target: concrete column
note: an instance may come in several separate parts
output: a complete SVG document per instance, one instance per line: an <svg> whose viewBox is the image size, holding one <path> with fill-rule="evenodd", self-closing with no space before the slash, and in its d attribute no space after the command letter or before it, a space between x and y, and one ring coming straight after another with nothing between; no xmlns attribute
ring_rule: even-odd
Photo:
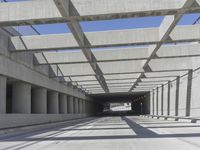
<svg viewBox="0 0 200 150"><path fill-rule="evenodd" d="M152 92L153 96L152 101L153 105L152 103L153 109L152 107L153 111L153 115L155 115L155 102L154 101L155 97L154 93L155 95L154 90L153 88L153 94Z"/></svg>
<svg viewBox="0 0 200 150"><path fill-rule="evenodd" d="M84 100L80 99L79 100L79 108L78 106L79 110L79 114L82 114L83 112L83 105L82 101Z"/></svg>
<svg viewBox="0 0 200 150"><path fill-rule="evenodd" d="M186 116L190 116L191 102L191 93L192 89L191 91L192 85L193 71L194 70L189 70L188 73L188 77L187 88L186 103Z"/></svg>
<svg viewBox="0 0 200 150"><path fill-rule="evenodd" d="M170 115L170 86L171 82L169 80L168 82L168 89L167 102L167 115Z"/></svg>
<svg viewBox="0 0 200 150"><path fill-rule="evenodd" d="M162 85L161 90L161 115L163 115L163 111L164 107L163 103L165 102L163 102L164 98L164 85Z"/></svg>
<svg viewBox="0 0 200 150"><path fill-rule="evenodd" d="M31 105L32 109L32 113L47 113L47 89L43 88L35 88L33 89L32 90L32 107Z"/></svg>
<svg viewBox="0 0 200 150"><path fill-rule="evenodd" d="M67 103L68 101L67 105L67 109L69 114L73 114L74 113L73 104L73 96L68 96L68 98Z"/></svg>
<svg viewBox="0 0 200 150"><path fill-rule="evenodd" d="M26 83L18 82L13 84L12 95L12 113L25 113L30 114L31 112L31 85Z"/></svg>
<svg viewBox="0 0 200 150"><path fill-rule="evenodd" d="M0 76L0 114L2 114L6 113L6 96L7 82L7 78L2 76Z"/></svg>
<svg viewBox="0 0 200 150"><path fill-rule="evenodd" d="M158 98L159 94L158 92L159 92L158 86L156 90L156 96L157 94L156 99L156 115L158 115L158 106L159 106L158 102L159 96Z"/></svg>
<svg viewBox="0 0 200 150"><path fill-rule="evenodd" d="M79 113L78 108L78 98L74 98L74 105L75 111L74 111L77 115Z"/></svg>
<svg viewBox="0 0 200 150"><path fill-rule="evenodd" d="M58 114L59 112L59 99L58 92L53 91L49 91L47 95L47 112L50 114Z"/></svg>
<svg viewBox="0 0 200 150"><path fill-rule="evenodd" d="M179 89L180 83L180 79L179 75L176 79L176 94L175 107L175 116L178 116L179 115L178 111L179 107Z"/></svg>
<svg viewBox="0 0 200 150"><path fill-rule="evenodd" d="M68 114L68 96L66 94L66 108L64 109L66 109L65 113Z"/></svg>
<svg viewBox="0 0 200 150"><path fill-rule="evenodd" d="M82 100L82 112L84 115L85 111L85 100Z"/></svg>
<svg viewBox="0 0 200 150"><path fill-rule="evenodd" d="M67 105L66 96L65 94L59 94L59 113L64 114L68 113L67 112L67 108L66 110Z"/></svg>

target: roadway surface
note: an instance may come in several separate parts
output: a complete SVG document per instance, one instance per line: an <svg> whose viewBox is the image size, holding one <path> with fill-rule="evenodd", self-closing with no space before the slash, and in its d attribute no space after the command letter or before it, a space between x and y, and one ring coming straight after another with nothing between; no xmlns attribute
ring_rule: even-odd
<svg viewBox="0 0 200 150"><path fill-rule="evenodd" d="M36 150L200 150L200 124L196 124L184 122L167 121L163 120L152 119L139 117L104 117L100 118L91 118L75 122L71 124L67 123L61 124L51 127L45 129L41 129L37 131L27 131L23 133L19 133L15 135L11 135L0 138L0 149L3 150L31 149Z"/></svg>

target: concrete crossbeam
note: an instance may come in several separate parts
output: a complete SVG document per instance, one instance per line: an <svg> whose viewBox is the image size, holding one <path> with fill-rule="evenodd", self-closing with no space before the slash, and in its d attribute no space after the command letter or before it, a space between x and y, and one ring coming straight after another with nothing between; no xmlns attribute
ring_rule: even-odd
<svg viewBox="0 0 200 150"><path fill-rule="evenodd" d="M172 15L179 14L185 11L189 13L199 12L198 6L188 9L184 9L183 7L186 0L169 0L171 1L161 0L159 1L159 5L155 5L155 3L158 3L157 0L139 0L141 1L133 0L108 0L110 1L105 0L101 0L101 3L97 0L88 0L84 1L80 0L71 0L72 4L76 9L79 14L80 15L76 15L67 11L65 12L66 16L62 17L55 5L59 2L65 6L69 7L68 3L69 1L58 0L52 1L54 0L42 0L38 1L33 1L6 3L0 3L0 13L2 17L0 19L0 26L4 25L5 26L11 25L34 24L49 23L56 22L64 22L72 20L88 21L95 20L116 19L123 18L136 17L153 16L157 16ZM18 9L22 7L24 9ZM196 1L199 3L199 0Z"/></svg>
<svg viewBox="0 0 200 150"><path fill-rule="evenodd" d="M200 63L200 59L199 59L200 57L196 57L192 58L178 58L162 59L155 59L150 61L149 65L152 71L156 71L165 70L165 71L186 70L195 69L199 67L198 64ZM163 65L163 64L165 64L164 68Z"/></svg>
<svg viewBox="0 0 200 150"><path fill-rule="evenodd" d="M102 87L107 94L109 91L107 85L103 76L103 72L102 71L99 67L99 65L95 62L97 61L90 48L81 48L82 51L84 55L89 62L91 67L95 73L96 74L95 76L99 83ZM85 47L86 45L90 46L91 45L81 27L80 23L77 21L71 21L67 23L68 26L77 42L80 47ZM69 15L70 13L75 15L79 15L79 14L71 1L67 1L63 2L62 0L54 0L56 5L60 12L63 17L65 17Z"/></svg>
<svg viewBox="0 0 200 150"><path fill-rule="evenodd" d="M121 30L113 31L89 32L85 33L86 36L91 44L91 46L89 45L85 45L85 47L103 47L112 46L129 45L148 44L152 44L159 43L160 41L159 32L159 28L151 28L147 29L143 29L125 30ZM15 49L16 50L12 49L9 50L16 51L29 51L27 50L41 51L48 50L65 49L80 48L73 36L73 35L69 33L67 34L44 35L39 36L37 35L27 36L17 37L19 36L13 37L11 37L11 42ZM169 43L178 42L195 41L199 41L200 37L200 25L186 25L182 26L176 26L170 35L170 39L164 41Z"/></svg>
<svg viewBox="0 0 200 150"><path fill-rule="evenodd" d="M97 60L97 62L105 62L122 61L139 60L143 60L148 59L149 55L148 50L148 48L124 48L122 49L115 49L107 50L95 51L93 52ZM166 58L170 58L189 57L193 57L200 56L200 44L183 44L179 45L169 46L164 46L159 49L157 53L157 57L151 59ZM48 61L48 63L42 60L36 55L38 62L39 63L35 65L45 65L49 64L53 65L58 64L72 64L89 63L85 57L82 52L47 52L43 54L45 55L45 56ZM38 53L36 54L41 54L39 53Z"/></svg>

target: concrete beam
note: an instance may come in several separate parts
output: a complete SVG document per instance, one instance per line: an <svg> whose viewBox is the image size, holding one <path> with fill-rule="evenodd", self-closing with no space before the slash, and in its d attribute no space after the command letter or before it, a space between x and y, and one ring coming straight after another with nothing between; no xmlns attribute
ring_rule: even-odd
<svg viewBox="0 0 200 150"><path fill-rule="evenodd" d="M71 33L66 34L44 35L38 36L40 35L24 36L20 37L16 36L17 37L11 37L11 42L15 49L10 49L10 50L15 52L24 51L37 51L65 49L82 48L100 47L117 46L132 45L155 44L160 42L159 28L148 28L146 29L137 29L123 30L109 31L93 32L89 32L85 33L85 35L91 45L86 45L89 43L85 43L84 47L79 46ZM170 43L182 42L193 41L199 41L200 35L200 25L196 24L198 25L190 25L176 26L172 32L170 34L170 39L167 39L163 42Z"/></svg>
<svg viewBox="0 0 200 150"><path fill-rule="evenodd" d="M159 36L160 42L154 46L150 47L152 48L152 51L150 56L147 60L144 65L144 68L148 67L148 65L152 58L156 56L157 51L159 50L163 43L164 42L165 42L169 39L171 39L171 35L170 37L172 31L175 30L175 27L180 20L184 14L185 13L181 13L177 15L166 16L162 22L159 28ZM183 8L188 8L192 7L193 3L194 5L195 0L186 0L183 6Z"/></svg>
<svg viewBox="0 0 200 150"><path fill-rule="evenodd" d="M55 4L59 2L65 6L69 7L68 0L64 1L60 0L41 0L39 1L13 2L14 3L0 3L0 12L2 17L0 19L0 26L6 26L10 25L15 26L13 25L35 24L64 22L73 20L86 21L98 20L113 19L126 18L133 17L156 16L172 15L179 14L183 12L192 13L199 12L198 6L194 7L195 8L184 9L183 6L186 0L170 0L169 2L165 0L160 0L158 6L154 4L159 2L155 0L150 1L146 0L139 0L141 1L133 0L123 0L123 2L119 0L101 0L101 3L97 0L89 0L85 1L79 0L71 0L73 5L79 13L79 15L74 14L67 11L64 13L68 15L62 16L59 12L55 5ZM18 9L22 7L24 9ZM200 2L197 0L198 4ZM40 10L37 9L40 8Z"/></svg>
<svg viewBox="0 0 200 150"><path fill-rule="evenodd" d="M126 61L137 60L147 60L149 56L149 53L148 48L125 48L121 49L108 49L99 51L95 51L93 52L96 58L96 63L105 62ZM53 65L70 64L91 63L85 57L82 52L46 52L44 53L43 53L48 61L48 63L42 59L42 61L37 55L41 53L36 53L36 57L39 63L34 65ZM182 44L180 45L168 46L164 46L159 49L157 53L157 57L151 58L154 59L170 58L189 57L195 57L200 56L200 44Z"/></svg>
<svg viewBox="0 0 200 150"><path fill-rule="evenodd" d="M102 87L106 93L109 93L109 90L105 81L105 79L103 75L103 73L96 61L97 61L95 57L90 48L81 48L82 51L86 58L89 62L91 67L95 73L96 74L95 76L99 83ZM68 26L77 42L80 47L85 47L86 45L91 46L91 44L87 38L85 34L82 30L81 26L78 21L71 21L67 23ZM56 5L58 8L60 12L63 17L68 16L70 12L71 13L77 15L79 15L78 11L76 9L71 1L65 1L65 4L63 1L59 0L54 0Z"/></svg>

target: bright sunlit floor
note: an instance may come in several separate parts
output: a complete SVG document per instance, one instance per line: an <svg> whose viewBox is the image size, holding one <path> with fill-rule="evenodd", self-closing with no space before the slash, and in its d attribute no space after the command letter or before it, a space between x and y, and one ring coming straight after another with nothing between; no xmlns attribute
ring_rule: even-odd
<svg viewBox="0 0 200 150"><path fill-rule="evenodd" d="M0 139L0 150L34 149L35 150L40 149L44 150L46 149L55 150L53 149L62 150L120 150L200 150L200 124L196 124L184 122L180 122L161 120L138 117L103 117L101 118L90 118L75 124L64 124L66 125L61 124L55 127L50 127L42 130L34 131L27 132L5 137Z"/></svg>

